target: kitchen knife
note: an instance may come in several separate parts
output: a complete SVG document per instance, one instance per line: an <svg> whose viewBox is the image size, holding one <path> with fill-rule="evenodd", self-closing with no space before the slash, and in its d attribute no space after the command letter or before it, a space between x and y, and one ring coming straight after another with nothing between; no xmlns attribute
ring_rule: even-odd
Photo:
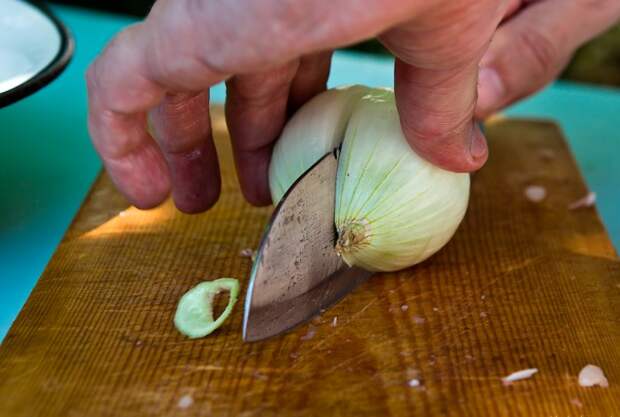
<svg viewBox="0 0 620 417"><path fill-rule="evenodd" d="M243 337L244 341L257 341L282 333L310 319L335 303L372 275L372 273L356 267L348 267L335 252L336 231L334 219L337 161L336 151L326 155L305 172L290 188L276 207L261 240L252 269L245 302Z"/></svg>

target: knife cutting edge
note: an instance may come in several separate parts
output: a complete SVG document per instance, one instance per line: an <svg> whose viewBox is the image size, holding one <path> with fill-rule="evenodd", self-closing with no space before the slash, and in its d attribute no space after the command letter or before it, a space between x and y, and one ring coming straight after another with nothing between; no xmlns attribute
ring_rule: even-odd
<svg viewBox="0 0 620 417"><path fill-rule="evenodd" d="M243 329L243 340L256 341L277 335L309 320L338 301L371 276L372 272L346 265L335 251L336 230L334 220L334 215L337 163L337 155L335 151L327 154L306 171L290 188L276 207L260 242L252 269L245 302Z"/></svg>

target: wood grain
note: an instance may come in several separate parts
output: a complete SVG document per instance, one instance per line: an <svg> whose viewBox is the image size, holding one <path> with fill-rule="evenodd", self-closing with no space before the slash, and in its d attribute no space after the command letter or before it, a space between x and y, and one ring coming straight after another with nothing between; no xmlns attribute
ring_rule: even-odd
<svg viewBox="0 0 620 417"><path fill-rule="evenodd" d="M245 344L241 341L242 304L238 305L228 323L211 337L190 341L176 332L171 321L179 296L198 282L223 276L239 277L245 287L251 260L238 255L243 248L255 248L270 210L253 208L244 202L236 184L221 111L215 117L216 136L224 173L223 196L213 210L198 216L181 215L168 203L150 212L128 207L105 175L101 175L0 349L0 415L4 417L71 416L390 416L620 416L620 264L594 209L567 211L567 205L588 192L557 127L547 122L500 120L487 126L492 156L485 168L473 176L471 204L466 219L450 244L430 260L409 270L376 276L321 317L287 335L264 342ZM576 375L588 362L602 367L611 383L608 389L578 387ZM549 197L537 204L524 199L523 188L534 183L547 188ZM504 386L501 377L530 366L540 369L532 378ZM419 388L407 384L413 378L420 380Z"/></svg>

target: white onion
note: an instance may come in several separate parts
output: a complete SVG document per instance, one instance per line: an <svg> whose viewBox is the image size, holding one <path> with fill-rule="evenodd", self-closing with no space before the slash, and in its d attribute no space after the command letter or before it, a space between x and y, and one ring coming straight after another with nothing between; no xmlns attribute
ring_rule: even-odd
<svg viewBox="0 0 620 417"><path fill-rule="evenodd" d="M316 97L300 109L286 126L274 149L270 170L270 185L273 199L276 203L296 179L319 159L342 143L337 172L335 221L338 237L336 249L346 262L369 270L390 271L404 268L422 261L436 252L447 243L460 223L466 210L469 196L469 174L446 171L424 160L412 150L402 132L393 92L386 89L374 89L355 86L346 89L330 90Z"/></svg>

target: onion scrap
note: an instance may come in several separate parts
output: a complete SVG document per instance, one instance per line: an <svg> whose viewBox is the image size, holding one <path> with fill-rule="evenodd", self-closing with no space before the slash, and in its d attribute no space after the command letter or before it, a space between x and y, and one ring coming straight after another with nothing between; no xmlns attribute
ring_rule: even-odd
<svg viewBox="0 0 620 417"><path fill-rule="evenodd" d="M528 368L530 369L525 369L514 372L507 376L501 379L504 385L508 385L513 382L521 380L530 378L539 371L537 368Z"/></svg>
<svg viewBox="0 0 620 417"><path fill-rule="evenodd" d="M409 387L416 388L421 386L421 382L419 379L415 378L414 378L408 381L408 383Z"/></svg>
<svg viewBox="0 0 620 417"><path fill-rule="evenodd" d="M208 335L221 326L231 313L234 306L237 300L239 291L239 281L233 278L222 278L212 281L203 282L192 288L182 296L177 307L174 319L174 323L179 332L191 338L200 338ZM216 295L223 291L229 291L229 297L228 303L224 310L216 320L213 316L213 302Z"/></svg>
<svg viewBox="0 0 620 417"><path fill-rule="evenodd" d="M581 198L569 204L568 207L569 210L576 210L576 209L592 207L595 204L596 200L596 193L592 192L589 192L588 194Z"/></svg>
<svg viewBox="0 0 620 417"><path fill-rule="evenodd" d="M602 370L600 367L590 364L588 364L581 370L578 376L578 382L580 386L585 387L591 387L597 385L601 387L606 388L610 385Z"/></svg>
<svg viewBox="0 0 620 417"><path fill-rule="evenodd" d="M194 401L191 395L187 394L182 397L178 400L177 406L182 409L185 409L190 407L194 402Z"/></svg>
<svg viewBox="0 0 620 417"><path fill-rule="evenodd" d="M530 201L536 203L542 202L546 198L547 192L545 187L537 185L530 185L525 188L524 193L525 197Z"/></svg>

